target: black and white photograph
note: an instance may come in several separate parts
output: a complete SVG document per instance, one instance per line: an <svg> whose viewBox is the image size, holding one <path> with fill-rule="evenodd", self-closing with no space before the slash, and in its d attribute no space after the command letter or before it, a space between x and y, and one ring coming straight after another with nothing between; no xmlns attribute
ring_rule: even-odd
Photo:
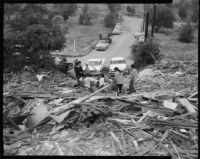
<svg viewBox="0 0 200 159"><path fill-rule="evenodd" d="M199 0L173 0L172 3L132 3L89 3L39 2L3 2L3 10L3 112L2 116L3 138L3 156L146 156L167 156L173 159L198 159L198 56L199 22Z"/></svg>

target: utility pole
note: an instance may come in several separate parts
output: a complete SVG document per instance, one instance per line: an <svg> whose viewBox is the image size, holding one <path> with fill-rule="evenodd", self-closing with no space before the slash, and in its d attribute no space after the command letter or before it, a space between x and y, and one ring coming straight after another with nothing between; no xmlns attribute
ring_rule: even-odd
<svg viewBox="0 0 200 159"><path fill-rule="evenodd" d="M143 6L144 10L143 15L143 29L142 29L144 32L145 24L145 3Z"/></svg>
<svg viewBox="0 0 200 159"><path fill-rule="evenodd" d="M156 4L154 4L154 8L153 17L152 26L151 35L153 38L154 29L155 23L156 9Z"/></svg>
<svg viewBox="0 0 200 159"><path fill-rule="evenodd" d="M74 41L74 56L75 54L75 39Z"/></svg>
<svg viewBox="0 0 200 159"><path fill-rule="evenodd" d="M145 42L146 42L148 35L148 27L149 17L149 13L147 11L146 16L146 22L145 35Z"/></svg>

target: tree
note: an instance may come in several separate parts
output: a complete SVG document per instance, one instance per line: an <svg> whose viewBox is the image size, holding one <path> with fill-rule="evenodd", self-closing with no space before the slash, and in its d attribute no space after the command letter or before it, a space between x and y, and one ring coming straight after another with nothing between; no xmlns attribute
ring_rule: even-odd
<svg viewBox="0 0 200 159"><path fill-rule="evenodd" d="M63 17L65 21L65 23L66 23L70 16L76 15L75 14L77 10L77 5L75 4L55 4L54 6L55 10L54 11L54 15L52 17L56 15L57 14L63 16Z"/></svg>
<svg viewBox="0 0 200 159"><path fill-rule="evenodd" d="M196 23L200 22L199 21L199 1L197 0L192 0L192 11L191 20Z"/></svg>
<svg viewBox="0 0 200 159"><path fill-rule="evenodd" d="M191 24L189 23L186 24L181 27L181 29L179 33L179 40L180 42L184 42L188 43L192 42L193 38L193 34L194 30Z"/></svg>
<svg viewBox="0 0 200 159"><path fill-rule="evenodd" d="M187 11L185 5L180 5L180 7L178 9L179 16L182 20L187 17Z"/></svg>
<svg viewBox="0 0 200 159"><path fill-rule="evenodd" d="M17 63L22 65L20 67L24 65L22 59L26 57L30 57L33 64L38 64L42 60L41 55L50 55L49 52L55 50L59 50L64 47L65 39L64 35L61 29L49 19L45 18L49 13L43 4L23 4L18 8L17 12L10 13L10 18L4 26L4 39L3 43L4 59L5 60L4 65L6 67ZM14 53L19 52L18 58L15 58ZM8 6L12 9L12 5ZM3 16L9 16L8 14ZM18 59L20 61L15 61Z"/></svg>
<svg viewBox="0 0 200 159"><path fill-rule="evenodd" d="M86 3L83 8L82 14L80 15L79 19L79 23L85 25L91 25L92 23L91 19L92 21L92 16L89 11L89 7Z"/></svg>
<svg viewBox="0 0 200 159"><path fill-rule="evenodd" d="M132 6L128 5L126 9L129 15L130 14L132 16L134 16L135 12L135 9L133 5Z"/></svg>
<svg viewBox="0 0 200 159"><path fill-rule="evenodd" d="M108 13L105 17L104 19L104 23L105 27L112 29L115 27L117 20L116 19L116 15L112 13Z"/></svg>
<svg viewBox="0 0 200 159"><path fill-rule="evenodd" d="M147 42L140 42L136 44L132 45L131 51L132 59L134 59L135 63L134 63L137 69L144 67L149 64L154 64L156 59L157 60L158 60L160 56L159 53L159 45L156 40L152 38L148 38Z"/></svg>
<svg viewBox="0 0 200 159"><path fill-rule="evenodd" d="M114 14L115 14L115 15L118 19L119 15L119 10L121 10L121 5L116 3L112 4L114 3L110 3L109 5L108 3L108 7L111 13Z"/></svg>
<svg viewBox="0 0 200 159"><path fill-rule="evenodd" d="M156 13L155 22L155 27L158 32L161 27L169 28L173 28L173 23L175 20L175 18L173 13L172 8L169 7L165 5L158 5Z"/></svg>

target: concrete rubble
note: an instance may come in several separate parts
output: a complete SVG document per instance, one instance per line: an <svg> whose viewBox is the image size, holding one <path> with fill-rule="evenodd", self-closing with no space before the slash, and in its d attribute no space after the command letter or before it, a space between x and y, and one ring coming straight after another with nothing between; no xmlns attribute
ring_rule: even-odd
<svg viewBox="0 0 200 159"><path fill-rule="evenodd" d="M115 96L115 91L110 93L102 91L110 86L108 85L91 93L86 87L76 88L72 86L77 83L73 79L59 72L53 72L49 74L47 78L39 81L34 79L33 81L20 80L17 75L11 77L17 77L11 80L4 74L3 100L3 133L4 155L45 155L94 156L98 155L109 156L170 156L174 159L180 159L197 158L198 154L198 123L197 119L198 109L198 92L197 88L198 78L198 62L170 62L172 63L158 64L141 72L135 84L137 92L129 95L125 93L121 96Z"/></svg>

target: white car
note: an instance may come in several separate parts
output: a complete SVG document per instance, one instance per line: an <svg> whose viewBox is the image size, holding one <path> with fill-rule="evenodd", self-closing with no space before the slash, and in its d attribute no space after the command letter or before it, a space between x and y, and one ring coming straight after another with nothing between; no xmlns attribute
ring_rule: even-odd
<svg viewBox="0 0 200 159"><path fill-rule="evenodd" d="M111 75L114 75L115 73L114 68L117 67L121 70L121 71L126 72L128 71L126 62L124 58L122 57L115 57L111 59L109 67L109 71Z"/></svg>
<svg viewBox="0 0 200 159"><path fill-rule="evenodd" d="M88 62L87 63L89 67L89 72L92 74L100 74L103 68L103 67L105 60L106 59L90 59L86 61ZM85 70L86 65L85 67L84 65L83 70Z"/></svg>
<svg viewBox="0 0 200 159"><path fill-rule="evenodd" d="M119 28L117 27L116 29L116 26L112 32L113 35L120 35L120 33L121 33Z"/></svg>
<svg viewBox="0 0 200 159"><path fill-rule="evenodd" d="M96 46L95 45L96 50L100 50L103 51L107 49L109 45L109 44L108 40L102 39L103 40L99 40Z"/></svg>
<svg viewBox="0 0 200 159"><path fill-rule="evenodd" d="M138 38L138 42L144 42L145 41L145 37L143 36L142 36Z"/></svg>
<svg viewBox="0 0 200 159"><path fill-rule="evenodd" d="M138 38L145 35L144 32L137 32L139 33L135 33L134 36L136 38Z"/></svg>
<svg viewBox="0 0 200 159"><path fill-rule="evenodd" d="M116 23L116 26L114 27L118 27L120 29L121 28L121 24L120 23Z"/></svg>

